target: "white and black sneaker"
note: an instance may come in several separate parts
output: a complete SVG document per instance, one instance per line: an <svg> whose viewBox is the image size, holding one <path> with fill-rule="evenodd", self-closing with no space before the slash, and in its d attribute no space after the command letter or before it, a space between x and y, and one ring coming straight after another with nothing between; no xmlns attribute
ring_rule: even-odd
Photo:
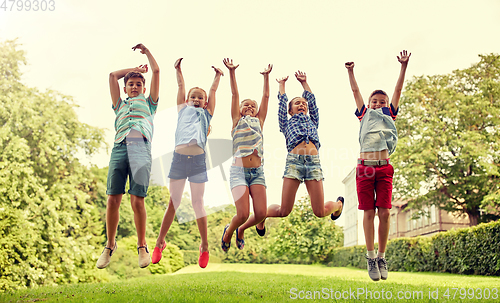
<svg viewBox="0 0 500 303"><path fill-rule="evenodd" d="M370 277L373 281L379 281L381 277L381 274L379 270L378 263L378 259L376 258L370 258L367 256L364 257L367 259L367 263L368 273Z"/></svg>
<svg viewBox="0 0 500 303"><path fill-rule="evenodd" d="M386 259L383 257L377 257L377 261L380 274L382 280L386 280L388 276L388 268Z"/></svg>

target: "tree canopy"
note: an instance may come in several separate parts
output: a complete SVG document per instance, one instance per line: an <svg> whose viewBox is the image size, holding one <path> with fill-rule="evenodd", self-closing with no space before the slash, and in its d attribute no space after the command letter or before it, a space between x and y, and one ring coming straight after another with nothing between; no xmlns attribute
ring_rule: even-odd
<svg viewBox="0 0 500 303"><path fill-rule="evenodd" d="M479 222L498 218L500 213L500 147L500 56L496 54L479 55L480 61L469 68L454 71L449 74L441 75L415 77L406 84L396 122L399 138L397 150L392 159L395 167L395 196L407 199L411 208L422 209L424 205L435 205L447 211L469 216L470 225L475 225Z"/></svg>
<svg viewBox="0 0 500 303"><path fill-rule="evenodd" d="M0 290L18 286L27 286L85 281L94 281L94 255L98 244L102 239L102 229L97 208L90 199L93 174L89 169L81 164L75 155L82 150L89 156L103 145L103 131L79 121L74 110L75 105L71 98L54 91L41 92L22 84L20 68L25 62L24 53L19 50L15 41L0 42L0 223Z"/></svg>

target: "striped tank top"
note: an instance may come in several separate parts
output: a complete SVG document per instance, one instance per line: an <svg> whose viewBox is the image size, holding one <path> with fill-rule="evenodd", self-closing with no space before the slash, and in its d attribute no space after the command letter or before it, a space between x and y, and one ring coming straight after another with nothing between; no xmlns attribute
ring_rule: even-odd
<svg viewBox="0 0 500 303"><path fill-rule="evenodd" d="M232 131L233 145L233 157L245 157L250 155L256 150L258 155L261 159L263 156L263 139L262 132L259 119L255 117L248 116L244 116L239 120L237 124Z"/></svg>

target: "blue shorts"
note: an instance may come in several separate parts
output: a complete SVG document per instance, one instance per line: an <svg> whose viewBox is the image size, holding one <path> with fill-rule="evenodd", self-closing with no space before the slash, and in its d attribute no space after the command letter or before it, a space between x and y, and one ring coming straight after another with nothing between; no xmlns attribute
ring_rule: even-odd
<svg viewBox="0 0 500 303"><path fill-rule="evenodd" d="M263 166L255 168L248 168L237 166L231 166L230 171L230 188L232 189L237 186L245 186L249 187L256 184L263 185L266 187Z"/></svg>
<svg viewBox="0 0 500 303"><path fill-rule="evenodd" d="M185 155L174 152L172 162L168 178L178 180L189 178L188 179L189 182L198 183L204 183L208 181L207 173L206 170L205 153L198 155Z"/></svg>
<svg viewBox="0 0 500 303"><path fill-rule="evenodd" d="M111 154L107 179L107 195L116 195L125 193L125 187L128 177L130 188L128 193L140 197L146 197L149 183L152 162L151 151L151 146L150 142L141 140L139 141L132 141L126 142L125 140L120 143L115 143Z"/></svg>
<svg viewBox="0 0 500 303"><path fill-rule="evenodd" d="M322 181L324 180L322 171L320 163L319 155L300 155L296 154L288 153L286 160L286 165L283 178L297 179L301 182L313 180Z"/></svg>

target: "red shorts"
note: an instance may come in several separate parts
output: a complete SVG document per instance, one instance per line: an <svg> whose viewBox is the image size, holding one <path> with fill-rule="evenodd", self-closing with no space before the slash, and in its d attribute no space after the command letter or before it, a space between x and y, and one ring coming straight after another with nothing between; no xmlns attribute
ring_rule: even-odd
<svg viewBox="0 0 500 303"><path fill-rule="evenodd" d="M361 164L358 164L356 170L356 181L358 200L359 204L357 209L364 210L370 210L379 207L388 209L392 208L392 191L393 187L392 183L393 179L394 169L391 164L376 166L369 166Z"/></svg>

